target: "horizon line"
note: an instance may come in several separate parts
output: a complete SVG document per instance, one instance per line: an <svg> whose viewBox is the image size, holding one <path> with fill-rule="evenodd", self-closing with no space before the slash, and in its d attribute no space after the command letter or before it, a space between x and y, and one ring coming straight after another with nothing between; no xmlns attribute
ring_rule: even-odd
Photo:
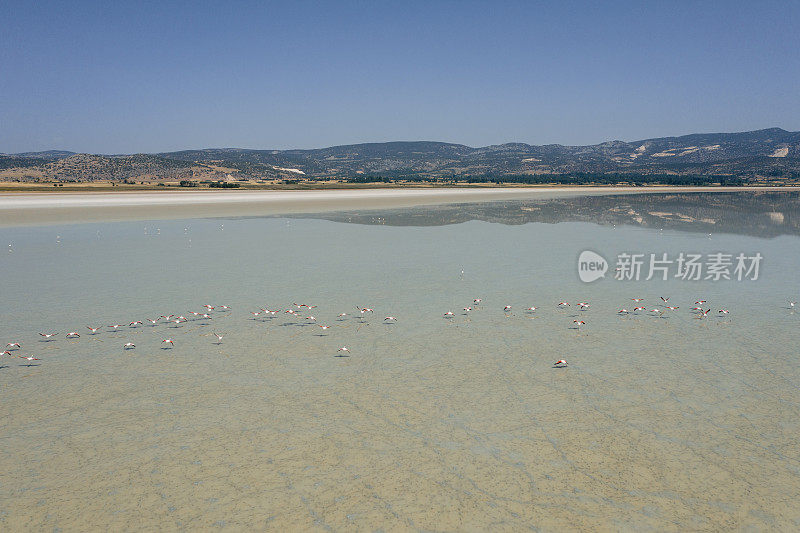
<svg viewBox="0 0 800 533"><path fill-rule="evenodd" d="M321 150L352 146L377 145L399 143L434 143L476 149L487 148L512 144L519 144L537 147L557 146L568 147L586 147L619 142L628 143L645 142L654 140L673 139L701 135L731 135L762 132L772 130L778 130L785 133L800 133L800 131L794 131L775 126L767 128L729 132L698 132L681 135L675 135L626 141L619 139L612 139L593 144L563 144L559 143L539 144L531 144L523 142L513 141L482 146L472 146L461 143L423 139L413 140L371 141L354 143L340 144L311 148L287 148L283 149L271 148L216 147L194 148L184 148L175 150L152 152L104 153L58 149L54 148L50 149L10 153L0 152L0 156L26 156L30 157L34 154L42 154L50 152L63 152L75 155L81 154L111 157L117 156L144 155L157 155L188 151L227 150L277 152L306 151Z"/></svg>

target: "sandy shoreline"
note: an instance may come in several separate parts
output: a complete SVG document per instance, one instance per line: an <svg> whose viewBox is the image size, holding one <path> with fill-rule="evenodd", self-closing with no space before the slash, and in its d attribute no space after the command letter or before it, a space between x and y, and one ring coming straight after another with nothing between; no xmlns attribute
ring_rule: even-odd
<svg viewBox="0 0 800 533"><path fill-rule="evenodd" d="M0 223L2 227L86 222L238 216L252 216L362 209L397 208L439 204L561 197L576 195L640 194L687 192L784 191L800 190L792 187L737 188L675 187L643 188L639 187L552 187L548 188L414 189L401 189L274 191L110 192L86 193L56 193L0 194Z"/></svg>

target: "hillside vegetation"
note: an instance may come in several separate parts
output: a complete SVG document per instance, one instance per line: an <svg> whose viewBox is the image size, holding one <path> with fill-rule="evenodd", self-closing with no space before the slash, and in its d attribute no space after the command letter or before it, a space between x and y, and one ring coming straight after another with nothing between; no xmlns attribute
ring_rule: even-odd
<svg viewBox="0 0 800 533"><path fill-rule="evenodd" d="M641 140L632 142L612 141L590 146L536 145L513 143L474 148L458 144L425 141L370 143L306 150L256 150L229 148L112 156L69 153L61 151L0 155L0 178L37 181L80 181L114 180L147 181L217 180L228 181L327 180L362 183L397 181L547 183L616 183L621 182L687 184L720 183L794 183L800 178L800 133L773 128L749 132L702 134Z"/></svg>

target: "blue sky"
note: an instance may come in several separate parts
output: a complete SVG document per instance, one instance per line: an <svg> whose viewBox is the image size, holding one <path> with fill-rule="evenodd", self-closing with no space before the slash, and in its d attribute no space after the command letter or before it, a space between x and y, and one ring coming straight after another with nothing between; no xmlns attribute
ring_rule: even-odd
<svg viewBox="0 0 800 533"><path fill-rule="evenodd" d="M800 2L679 1L593 2L180 2L7 2L0 3L0 153L58 149L99 153L148 152L207 147L302 148L393 140L440 140L477 146L506 142L580 144L715 131L741 131L775 126L800 130Z"/></svg>

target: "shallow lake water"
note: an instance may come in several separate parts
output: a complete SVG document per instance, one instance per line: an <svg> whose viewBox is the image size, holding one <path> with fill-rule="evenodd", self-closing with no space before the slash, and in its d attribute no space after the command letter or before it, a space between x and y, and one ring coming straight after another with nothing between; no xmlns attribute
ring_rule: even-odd
<svg viewBox="0 0 800 533"><path fill-rule="evenodd" d="M1 228L0 342L23 344L0 359L0 525L4 530L174 529L381 530L797 530L800 526L800 314L789 303L800 299L800 200L796 192L584 197L256 218L216 218ZM621 252L677 256L681 253L762 255L758 280L682 280L615 280L615 259ZM610 261L607 277L588 284L578 278L578 255L590 249ZM149 324L162 315L185 315L187 322ZM705 318L690 309L704 299ZM263 307L280 313L254 316ZM48 341L39 333L59 333Z"/></svg>

